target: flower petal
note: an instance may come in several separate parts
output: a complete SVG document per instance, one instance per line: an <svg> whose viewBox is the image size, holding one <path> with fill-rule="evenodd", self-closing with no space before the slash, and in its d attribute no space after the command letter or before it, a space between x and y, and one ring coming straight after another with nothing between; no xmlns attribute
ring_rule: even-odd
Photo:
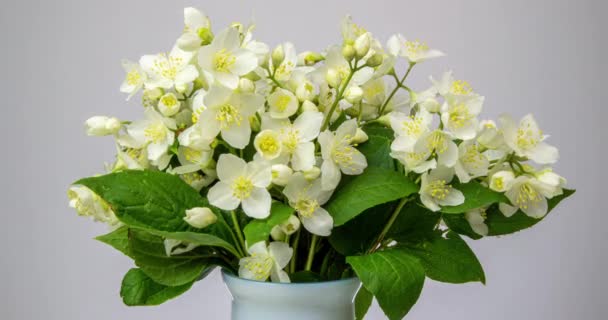
<svg viewBox="0 0 608 320"><path fill-rule="evenodd" d="M271 201L271 197L268 191L264 188L254 187L251 192L250 196L242 200L242 206L243 210L247 216L258 219L263 219L267 218L270 214Z"/></svg>
<svg viewBox="0 0 608 320"><path fill-rule="evenodd" d="M302 215L300 215L300 219L303 225L307 230L313 234L321 236L329 236L333 227L333 219L331 215L323 208L319 207L318 209L314 211L311 217L305 217Z"/></svg>
<svg viewBox="0 0 608 320"><path fill-rule="evenodd" d="M208 192L207 197L212 205L221 209L226 210L233 210L237 208L240 202L240 200L234 196L230 184L220 181L213 186Z"/></svg>

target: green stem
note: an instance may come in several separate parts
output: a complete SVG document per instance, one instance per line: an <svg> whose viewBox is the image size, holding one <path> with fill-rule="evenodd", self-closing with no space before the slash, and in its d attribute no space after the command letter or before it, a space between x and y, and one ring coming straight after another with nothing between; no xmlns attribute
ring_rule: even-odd
<svg viewBox="0 0 608 320"><path fill-rule="evenodd" d="M339 89L335 99L330 109L322 126L320 131L324 131L329 125L330 120L345 91L353 76L355 72L360 70L356 68L356 64L355 63L355 68L352 68L347 78L341 88Z"/></svg>
<svg viewBox="0 0 608 320"><path fill-rule="evenodd" d="M316 245L318 241L318 237L317 235L313 235L311 241L310 250L309 248L308 258L305 267L305 271L310 271L312 268L316 247Z"/></svg>
<svg viewBox="0 0 608 320"><path fill-rule="evenodd" d="M380 244L381 244L385 237L396 220L396 219L404 206L408 201L407 197L402 199L401 200L392 214L389 220L380 234L374 243L370 248L367 253L369 254L375 252Z"/></svg>
<svg viewBox="0 0 608 320"><path fill-rule="evenodd" d="M387 99L381 107L379 113L377 115L382 116L387 106L390 101L394 96L399 89L403 87L403 83L410 73L415 63L410 63L408 68L404 76L399 80L398 80L396 85L394 89L392 90ZM397 79L396 74L395 76L394 75L396 81Z"/></svg>
<svg viewBox="0 0 608 320"><path fill-rule="evenodd" d="M296 267L297 249L298 249L299 243L300 238L301 228L296 232L296 234L293 245L293 256L290 262L290 273L294 274Z"/></svg>
<svg viewBox="0 0 608 320"><path fill-rule="evenodd" d="M234 226L239 242L242 255L245 256L246 249L247 249L243 235L239 225L238 218L236 212L232 209L231 214L231 215Z"/></svg>
<svg viewBox="0 0 608 320"><path fill-rule="evenodd" d="M333 255L333 251L330 247L330 249L325 256L322 262L321 267L320 274L321 276L325 276L326 275L329 264L330 257Z"/></svg>

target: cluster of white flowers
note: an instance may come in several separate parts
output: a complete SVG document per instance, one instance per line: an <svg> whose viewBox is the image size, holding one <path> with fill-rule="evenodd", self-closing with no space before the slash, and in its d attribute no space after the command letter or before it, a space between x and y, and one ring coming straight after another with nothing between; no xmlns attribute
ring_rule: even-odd
<svg viewBox="0 0 608 320"><path fill-rule="evenodd" d="M367 168L367 160L356 147L368 139L362 128L364 124L374 122L390 126L395 134L391 155L402 164L405 174L417 174L421 183L420 200L430 211L463 203L465 197L454 185L454 174L461 184L480 178L494 190L506 193L513 206L504 204L500 207L507 216L519 209L532 217L542 217L547 211L547 199L560 193L565 180L547 168L536 170L524 161L531 160L543 165L556 162L557 150L543 142L545 138L532 116L526 116L518 125L508 116L501 117L498 127L491 121L478 121L484 98L472 91L470 86L446 73L427 90L416 93L403 83L414 65L443 54L418 41L409 41L400 35L391 36L385 47L369 32L357 25L348 16L342 23L343 42L320 53L307 51L298 54L292 43L282 43L274 48L252 39L252 28L235 23L214 35L209 19L197 9L186 8L184 32L169 53L142 56L138 63L124 61L123 65L127 74L121 89L131 97L142 90L145 119L131 122L105 117L95 117L86 122L89 135L113 135L116 139L118 155L112 170L137 169L162 170L179 176L198 191L208 187L207 197L211 205L224 210L240 209L250 218L263 219L269 216L273 198L285 201L298 213L272 231L273 239L280 240L302 226L314 235L329 236L333 227L333 217L323 208L344 175L359 175ZM241 261L240 276L260 280L289 281L282 269L290 259L293 251L285 242L249 244L249 256ZM185 217L193 226L203 228L215 221L212 211L196 208ZM465 215L476 231L485 234L483 209ZM396 75L395 67L399 60L404 60L410 65L403 79ZM83 201L76 198L85 191L74 190L74 205L82 206ZM396 80L396 85L389 85L391 77Z"/></svg>

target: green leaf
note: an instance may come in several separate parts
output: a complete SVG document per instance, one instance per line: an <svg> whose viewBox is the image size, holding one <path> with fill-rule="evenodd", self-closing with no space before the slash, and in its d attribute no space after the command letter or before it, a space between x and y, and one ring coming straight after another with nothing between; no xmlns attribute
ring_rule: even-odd
<svg viewBox="0 0 608 320"><path fill-rule="evenodd" d="M366 158L369 166L379 167L388 169L395 170L395 160L390 156L391 148L390 148L394 135L393 131L389 128L381 126L370 126L363 127L363 129L369 137L368 141L359 145L358 149Z"/></svg>
<svg viewBox="0 0 608 320"><path fill-rule="evenodd" d="M356 320L363 320L369 309L372 303L373 299L373 294L368 291L364 286L361 286L356 296L354 301L355 307L355 314Z"/></svg>
<svg viewBox="0 0 608 320"><path fill-rule="evenodd" d="M503 215L497 207L493 207L488 210L486 223L489 229L488 236L496 236L514 233L531 227L544 219L545 218L537 219L529 217L519 210L512 216L508 218ZM569 197L575 193L575 190L568 189L564 189L563 194L552 198L553 199L548 199L548 213L552 211L561 201Z"/></svg>
<svg viewBox="0 0 608 320"><path fill-rule="evenodd" d="M74 183L88 187L109 203L119 220L128 226L148 230L167 232L195 232L213 235L233 245L230 230L220 211L210 206L205 198L178 177L165 173L146 170L142 171L123 171L101 176L82 179ZM202 230L191 227L184 219L186 210L195 207L210 207L218 217L218 221Z"/></svg>
<svg viewBox="0 0 608 320"><path fill-rule="evenodd" d="M355 176L340 187L334 194L332 198L325 207L334 219L334 226L340 226L352 219L367 209L378 205L405 197L418 191L417 185L406 177L394 171L383 168L372 167L368 167L361 175Z"/></svg>
<svg viewBox="0 0 608 320"><path fill-rule="evenodd" d="M130 257L129 246L129 227L123 226L107 234L96 237L95 239L111 246L117 250Z"/></svg>
<svg viewBox="0 0 608 320"><path fill-rule="evenodd" d="M461 235L465 235L470 238L476 240L483 238L484 237L474 232L470 225L463 215L446 214L442 216L442 219L449 229Z"/></svg>
<svg viewBox="0 0 608 320"><path fill-rule="evenodd" d="M347 257L347 261L353 268L367 290L373 294L384 312L390 320L400 320L406 315L417 300L423 287L425 276L425 270L419 263L417 258L398 248L391 248L384 251L380 251L369 255Z"/></svg>
<svg viewBox="0 0 608 320"><path fill-rule="evenodd" d="M149 306L158 305L170 299L177 297L191 288L193 281L180 286L171 287L162 285L155 282L141 270L136 268L133 268L127 272L123 279L120 294L126 306Z"/></svg>
<svg viewBox="0 0 608 320"><path fill-rule="evenodd" d="M456 206L448 206L442 207L441 211L444 213L453 214L463 213L470 210L488 206L495 203L510 203L508 199L501 193L496 192L484 186L477 182L470 182L463 184L456 184L452 187L462 192L465 198L465 202L463 204Z"/></svg>
<svg viewBox="0 0 608 320"><path fill-rule="evenodd" d="M409 202L404 206L393 224L386 237L401 242L407 242L418 241L426 238L431 235L436 226L439 221L440 213L431 211L415 202Z"/></svg>
<svg viewBox="0 0 608 320"><path fill-rule="evenodd" d="M420 262L425 268L427 277L437 281L457 284L478 281L485 284L485 275L481 265L473 252L462 238L457 234L450 231L443 236L438 232L433 233L433 237L420 243L416 244L410 243L400 244L405 251L419 258Z"/></svg>
<svg viewBox="0 0 608 320"><path fill-rule="evenodd" d="M284 222L293 214L295 210L289 206L286 205L279 202L273 202L272 204L270 216L268 218L260 220L253 220L246 225L243 231L248 244L251 245L261 241L267 240L273 227Z"/></svg>
<svg viewBox="0 0 608 320"><path fill-rule="evenodd" d="M154 281L165 286L180 286L196 280L203 274L203 271L212 266L223 264L210 254L200 254L199 251L192 251L187 254L167 256L164 248L163 238L140 230L130 229L129 238L130 251L134 260L136 265L148 276Z"/></svg>

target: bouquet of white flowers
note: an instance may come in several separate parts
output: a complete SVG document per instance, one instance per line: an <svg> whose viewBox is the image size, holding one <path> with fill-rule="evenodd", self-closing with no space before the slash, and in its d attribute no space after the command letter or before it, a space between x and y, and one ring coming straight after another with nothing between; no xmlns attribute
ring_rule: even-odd
<svg viewBox="0 0 608 320"><path fill-rule="evenodd" d="M416 91L405 83L414 66L444 54L418 41L408 41L401 34L391 36L385 46L370 33L346 17L342 23L342 42L322 52L297 52L289 41L273 48L252 38L253 27L236 23L214 34L209 19L197 9L185 8L185 29L169 53L142 56L138 63L122 62L127 75L120 89L131 97L143 89L144 119L130 122L100 115L85 121L88 135L115 137L117 157L107 174L78 180L68 191L71 206L80 214L111 225L113 232L96 238L130 256L138 267L126 273L120 294L127 305L156 305L183 293L217 266L242 278L260 281L287 282L324 281L358 276L363 285L356 300L359 317L364 314L374 296L390 319L402 319L419 297L425 277L449 283L485 281L483 269L461 235L474 239L507 234L533 226L574 190L565 189L565 180L548 167L558 160L558 150L550 145L531 114L517 122L505 114L496 122L478 119L484 100L467 82L455 79L450 71L435 79L426 90Z"/></svg>

